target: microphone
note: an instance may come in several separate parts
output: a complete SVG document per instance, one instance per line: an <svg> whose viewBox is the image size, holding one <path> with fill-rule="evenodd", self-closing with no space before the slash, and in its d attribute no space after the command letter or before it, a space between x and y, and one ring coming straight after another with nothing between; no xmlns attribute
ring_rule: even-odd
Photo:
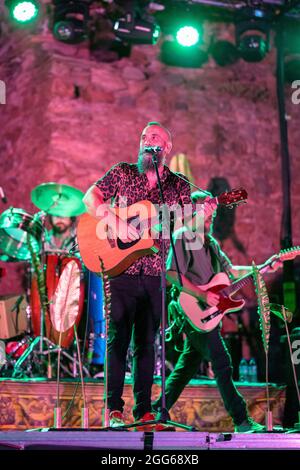
<svg viewBox="0 0 300 470"><path fill-rule="evenodd" d="M162 148L158 146L147 146L149 147L144 147L144 152L150 153L152 154L156 154L162 151Z"/></svg>
<svg viewBox="0 0 300 470"><path fill-rule="evenodd" d="M7 203L7 199L4 191L2 187L0 185L0 197L3 203Z"/></svg>

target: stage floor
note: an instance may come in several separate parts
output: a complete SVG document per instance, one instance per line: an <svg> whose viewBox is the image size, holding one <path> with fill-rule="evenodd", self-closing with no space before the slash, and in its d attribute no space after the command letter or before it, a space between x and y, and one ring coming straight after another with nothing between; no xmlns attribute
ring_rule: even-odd
<svg viewBox="0 0 300 470"><path fill-rule="evenodd" d="M0 450L73 450L138 451L172 451L183 450L193 452L215 450L300 450L300 433L294 433L287 434L281 433L235 434L196 432L175 433L171 432L150 433L111 431L74 431L24 432L20 431L6 432L0 432Z"/></svg>
<svg viewBox="0 0 300 470"><path fill-rule="evenodd" d="M57 387L55 380L48 380L41 378L19 380L5 378L0 380L0 431L17 431L38 428L51 428L53 424L53 410L56 405ZM233 431L233 424L224 407L214 380L206 381L194 380L187 386L178 400L171 410L170 414L172 420L191 426L202 432L214 432L221 433ZM65 379L60 382L59 392L63 418L62 425L65 428L81 429L81 410L83 403L80 383ZM103 395L104 389L103 382L99 380L84 381L89 412L89 429L99 429L102 425L103 403ZM250 414L257 422L264 423L266 409L265 390L264 384L237 384L238 388L246 400ZM270 386L271 407L274 425L281 425L282 421L285 399L285 387ZM125 418L128 423L133 421L132 413L133 399L131 384L127 382L124 389L125 411L124 409ZM159 383L155 383L153 387L153 399L158 396L160 389Z"/></svg>

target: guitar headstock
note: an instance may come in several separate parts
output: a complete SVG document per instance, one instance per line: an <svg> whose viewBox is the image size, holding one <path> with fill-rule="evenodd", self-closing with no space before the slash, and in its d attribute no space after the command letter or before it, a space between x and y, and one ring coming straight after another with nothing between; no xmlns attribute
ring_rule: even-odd
<svg viewBox="0 0 300 470"><path fill-rule="evenodd" d="M240 204L245 203L247 202L247 198L248 196L247 191L243 188L237 188L239 189L234 189L230 191L222 193L222 194L217 197L218 203L227 207L232 208Z"/></svg>
<svg viewBox="0 0 300 470"><path fill-rule="evenodd" d="M300 255L300 246L295 246L297 247L286 248L288 249L282 250L280 251L279 256L280 260L283 261L293 260L296 257Z"/></svg>

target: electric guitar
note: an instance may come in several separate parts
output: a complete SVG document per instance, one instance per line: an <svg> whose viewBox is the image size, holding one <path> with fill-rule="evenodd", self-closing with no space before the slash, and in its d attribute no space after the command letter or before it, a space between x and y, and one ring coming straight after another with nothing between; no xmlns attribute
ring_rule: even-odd
<svg viewBox="0 0 300 470"><path fill-rule="evenodd" d="M98 273L102 273L101 266L104 266L105 272L111 277L119 275L124 271L140 257L159 252L159 247L156 240L155 235L160 228L160 221L158 212L155 206L150 201L144 200L124 208L118 207L110 208L110 212L114 213L116 217L116 224L119 218L133 225L141 237L136 240L126 240L114 236L113 232L107 223L108 209L102 216L100 220L86 213L81 216L77 227L77 234L79 249L83 262L89 270ZM247 191L241 188L226 192L217 197L210 199L215 203L231 207L238 205L246 201L247 197Z"/></svg>
<svg viewBox="0 0 300 470"><path fill-rule="evenodd" d="M235 293L251 281L252 276L252 272L243 277L233 282L231 282L227 274L222 272L213 276L209 283L198 287L205 292L209 291L220 295L220 299L218 305L211 307L190 294L183 292L180 293L178 300L179 311L195 330L205 333L213 330L220 322L225 314L241 310L245 304L244 299L237 299L231 298ZM300 245L286 250L282 250L276 257L272 257L261 266L260 272L277 260L284 261L291 260L300 254Z"/></svg>

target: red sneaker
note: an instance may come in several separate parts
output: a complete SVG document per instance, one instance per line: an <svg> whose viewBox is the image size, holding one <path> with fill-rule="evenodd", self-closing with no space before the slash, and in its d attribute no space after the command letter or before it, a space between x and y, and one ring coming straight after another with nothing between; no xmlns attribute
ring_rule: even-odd
<svg viewBox="0 0 300 470"><path fill-rule="evenodd" d="M113 410L115 411L111 411L109 415L109 426L112 427L117 427L125 425L123 413L122 412L118 410Z"/></svg>
<svg viewBox="0 0 300 470"><path fill-rule="evenodd" d="M154 432L171 431L175 431L175 428L176 427L161 423L153 424L146 424L141 426L137 426L135 429L136 431L145 432ZM142 423L145 422L145 423L149 421L155 421L157 418L155 414L150 412L146 412L143 416L138 422Z"/></svg>

